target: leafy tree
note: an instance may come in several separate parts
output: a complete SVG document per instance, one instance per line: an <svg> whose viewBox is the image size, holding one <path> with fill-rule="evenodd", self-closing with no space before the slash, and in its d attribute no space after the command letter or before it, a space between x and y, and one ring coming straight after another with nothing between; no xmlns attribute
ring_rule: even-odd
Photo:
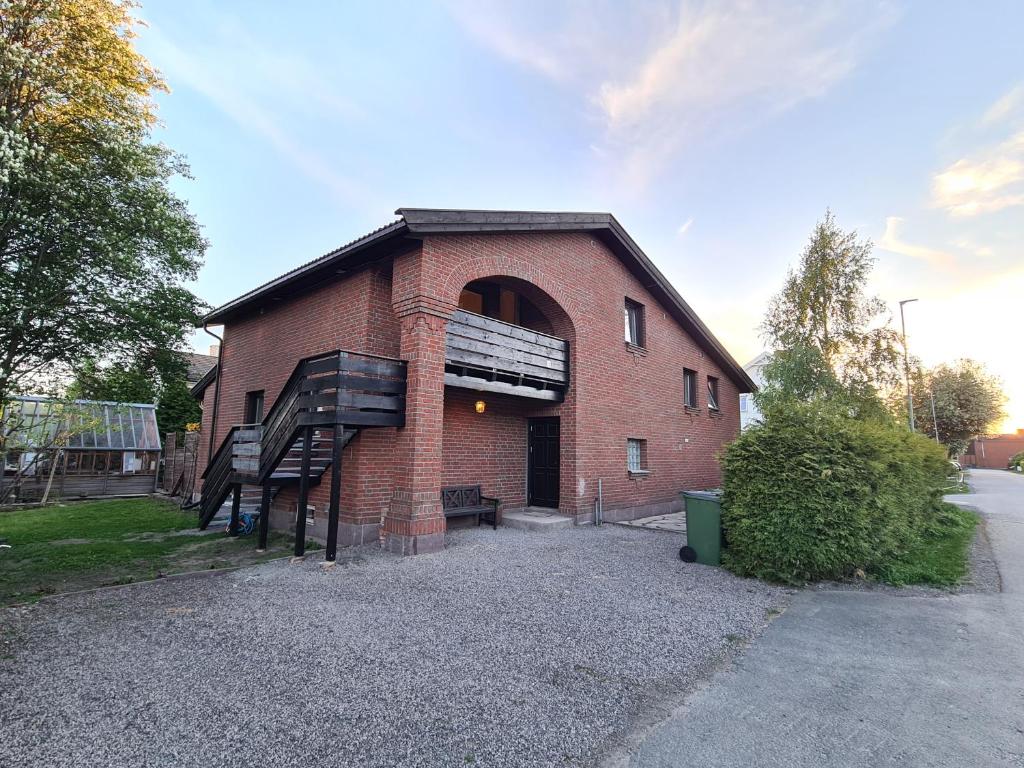
<svg viewBox="0 0 1024 768"><path fill-rule="evenodd" d="M78 372L69 390L74 397L92 400L104 400L131 403L156 403L158 427L162 436L168 432L184 432L186 424L201 421L201 409L190 393L186 381L187 364L182 356L173 352L163 352L135 360L130 367L115 365L100 365L90 359Z"/></svg>
<svg viewBox="0 0 1024 768"><path fill-rule="evenodd" d="M110 401L125 403L155 403L157 395L157 382L146 368L135 364L127 368L120 365L110 365L102 366L94 360L87 360L68 389L70 396L80 399Z"/></svg>
<svg viewBox="0 0 1024 768"><path fill-rule="evenodd" d="M127 368L156 351L182 348L185 333L202 309L200 301L182 284L196 275L205 246L196 222L168 186L173 176L188 174L182 159L149 138L155 120L152 92L166 88L159 76L133 48L134 4L126 0L0 0L0 408L11 395L37 385L40 376L57 377L85 359L104 359Z"/></svg>
<svg viewBox="0 0 1024 768"><path fill-rule="evenodd" d="M161 390L157 412L158 426L162 435L171 432L184 433L188 424L201 422L202 412L197 401L191 394L183 377L167 383Z"/></svg>
<svg viewBox="0 0 1024 768"><path fill-rule="evenodd" d="M969 359L961 359L952 364L943 364L929 370L918 368L912 378L915 419L918 431L934 437L937 422L939 440L953 457L965 451L970 438L990 432L1005 416L1004 406L1006 399L998 379L988 373L981 364ZM934 393L935 415L933 419L930 400ZM905 412L905 401L901 400L900 404Z"/></svg>
<svg viewBox="0 0 1024 768"><path fill-rule="evenodd" d="M842 232L830 211L818 222L795 270L790 270L782 290L772 298L761 329L773 352L773 361L765 369L766 385L758 400L763 410L788 399L831 401L856 413L881 415L885 409L880 394L899 383L899 336L888 324L884 302L866 293L866 284L874 262L871 241L858 239L856 231Z"/></svg>

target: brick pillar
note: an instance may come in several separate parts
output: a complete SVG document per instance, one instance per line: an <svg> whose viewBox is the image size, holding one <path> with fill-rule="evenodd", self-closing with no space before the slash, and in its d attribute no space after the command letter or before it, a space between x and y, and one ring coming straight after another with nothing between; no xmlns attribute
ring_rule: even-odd
<svg viewBox="0 0 1024 768"><path fill-rule="evenodd" d="M401 358L408 362L405 427L397 430L394 452L394 494L384 523L385 545L388 550L400 554L417 554L440 551L444 546L445 519L442 513L440 499L442 468L442 449L446 318L421 306L408 308L401 318Z"/></svg>

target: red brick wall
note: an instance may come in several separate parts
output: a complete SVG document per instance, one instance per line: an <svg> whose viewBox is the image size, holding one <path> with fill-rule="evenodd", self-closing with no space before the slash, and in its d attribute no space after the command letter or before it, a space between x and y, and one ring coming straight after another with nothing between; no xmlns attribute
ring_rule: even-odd
<svg viewBox="0 0 1024 768"><path fill-rule="evenodd" d="M1010 434L972 440L968 453L961 458L962 465L983 468L1006 469L1010 458L1024 450L1024 433L1016 435Z"/></svg>
<svg viewBox="0 0 1024 768"><path fill-rule="evenodd" d="M442 485L481 484L485 495L499 498L504 508L525 506L526 481L527 418L538 410L528 399L450 388L445 393ZM484 414L476 413L474 406L478 399L487 403Z"/></svg>
<svg viewBox="0 0 1024 768"><path fill-rule="evenodd" d="M557 335L570 338L572 357L570 398L556 411L562 418L563 485L561 502L564 512L588 512L597 493L597 479L602 479L606 510L672 501L679 490L717 486L721 478L716 453L739 433L738 389L600 240L587 234L529 234L432 237L424 240L425 270L434 272L427 283L444 304L454 302L466 281L503 274L526 280L546 292L567 314L563 322L555 322ZM626 296L645 305L646 351L631 352L623 339L623 305ZM642 479L631 479L626 468L626 439L647 439L650 474ZM683 367L698 371L698 408L690 413L683 408ZM706 376L719 377L720 415L709 414L706 402ZM567 458L576 462L575 469L564 466Z"/></svg>
<svg viewBox="0 0 1024 768"><path fill-rule="evenodd" d="M325 285L290 301L270 304L261 314L255 314L225 327L215 451L231 427L244 419L245 392L264 389L265 407L268 411L300 359L337 349L397 357L399 337L397 319L391 309L390 266L364 269L345 280ZM364 430L346 448L343 455L343 493L340 509L350 517L378 520L391 497L390 455L396 430ZM316 505L318 513L326 509L329 496L329 477L310 491L310 503ZM204 397L203 432L209 436L214 387L208 387ZM276 506L294 505L296 490L287 488L275 500ZM200 474L206 463L207 450L200 453Z"/></svg>

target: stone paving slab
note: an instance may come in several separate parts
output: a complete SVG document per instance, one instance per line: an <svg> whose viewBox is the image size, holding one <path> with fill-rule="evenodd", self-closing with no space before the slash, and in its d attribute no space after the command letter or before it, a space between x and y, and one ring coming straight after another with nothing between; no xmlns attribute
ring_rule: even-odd
<svg viewBox="0 0 1024 768"><path fill-rule="evenodd" d="M685 512L679 512L668 514L651 516L628 521L621 521L615 524L636 528L642 528L650 530L666 531L674 533L685 534L686 530Z"/></svg>

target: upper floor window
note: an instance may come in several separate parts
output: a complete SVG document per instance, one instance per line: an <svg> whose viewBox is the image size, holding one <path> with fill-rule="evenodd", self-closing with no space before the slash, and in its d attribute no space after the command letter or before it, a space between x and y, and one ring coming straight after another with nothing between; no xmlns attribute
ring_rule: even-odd
<svg viewBox="0 0 1024 768"><path fill-rule="evenodd" d="M625 341L630 344L640 347L645 347L645 334L644 311L643 305L631 300L627 298L625 301L624 311L625 331Z"/></svg>
<svg viewBox="0 0 1024 768"><path fill-rule="evenodd" d="M715 411L719 411L719 380L715 377L708 376L707 380L708 400L708 408Z"/></svg>
<svg viewBox="0 0 1024 768"><path fill-rule="evenodd" d="M748 394L740 394L739 399L739 405L741 413L747 413L747 402Z"/></svg>
<svg viewBox="0 0 1024 768"><path fill-rule="evenodd" d="M696 372L690 369L684 369L683 373L684 391L684 406L691 408L697 408L696 378Z"/></svg>

